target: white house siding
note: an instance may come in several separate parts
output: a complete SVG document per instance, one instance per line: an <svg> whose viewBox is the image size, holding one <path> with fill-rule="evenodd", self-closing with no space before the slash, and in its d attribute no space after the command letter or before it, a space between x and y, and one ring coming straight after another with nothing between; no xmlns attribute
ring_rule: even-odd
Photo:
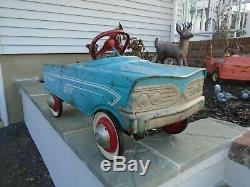
<svg viewBox="0 0 250 187"><path fill-rule="evenodd" d="M173 29L174 14L179 19L181 14L180 3L177 3L177 13L174 13L175 0L94 0L7 0L0 0L0 53L5 54L19 54L42 53L87 53L88 51L85 45L90 42L99 32L114 29L120 21L124 28L132 37L136 37L142 39L148 51L155 51L154 46L154 40L156 36L161 40L170 40L171 34L171 24Z"/></svg>
<svg viewBox="0 0 250 187"><path fill-rule="evenodd" d="M246 36L249 37L250 37L250 11L248 11L247 14L247 18L246 22L247 20L246 27Z"/></svg>
<svg viewBox="0 0 250 187"><path fill-rule="evenodd" d="M174 3L174 13L175 11L173 23L171 29L171 41L178 42L179 40L179 35L176 31L176 23L180 23L179 24L184 22L183 17L183 5L184 1L182 0L175 0Z"/></svg>
<svg viewBox="0 0 250 187"><path fill-rule="evenodd" d="M183 5L184 1L182 0L176 0L177 2L177 7L176 12L177 18L177 22L182 22L183 20L182 21L183 17Z"/></svg>

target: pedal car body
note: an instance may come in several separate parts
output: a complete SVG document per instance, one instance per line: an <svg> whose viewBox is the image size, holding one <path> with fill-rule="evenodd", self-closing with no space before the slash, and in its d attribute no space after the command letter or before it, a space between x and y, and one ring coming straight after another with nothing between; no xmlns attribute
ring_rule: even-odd
<svg viewBox="0 0 250 187"><path fill-rule="evenodd" d="M142 60L137 57L120 56L91 61L85 63L81 63L68 65L44 65L45 88L64 101L73 105L87 115L93 115L100 110L106 110L111 112L121 124L122 129L131 134L142 133L147 130L164 126L179 121L184 120L194 113L202 109L204 104L204 97L202 96L203 84L205 73L204 69L199 69L187 67L173 66L154 64L148 61Z"/></svg>

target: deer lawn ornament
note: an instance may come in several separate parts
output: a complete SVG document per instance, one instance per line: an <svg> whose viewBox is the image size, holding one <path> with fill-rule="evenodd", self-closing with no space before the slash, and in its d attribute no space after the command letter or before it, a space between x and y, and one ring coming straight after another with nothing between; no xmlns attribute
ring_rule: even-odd
<svg viewBox="0 0 250 187"><path fill-rule="evenodd" d="M228 56L235 55L239 55L240 52L243 52L243 48L244 50L243 46L239 45L238 43L234 43L234 44L229 46L225 48L225 55Z"/></svg>
<svg viewBox="0 0 250 187"><path fill-rule="evenodd" d="M186 66L188 66L186 58L188 51L189 41L193 36L193 34L191 32L192 22L185 24L181 24L183 25L183 29L177 22L176 26L176 30L180 36L180 39L179 46L175 44L173 44L169 42L158 43L158 38L155 39L155 46L157 55L157 59L156 62L161 63L163 64L166 59L169 58L174 58L177 62L179 65L183 66L183 64Z"/></svg>

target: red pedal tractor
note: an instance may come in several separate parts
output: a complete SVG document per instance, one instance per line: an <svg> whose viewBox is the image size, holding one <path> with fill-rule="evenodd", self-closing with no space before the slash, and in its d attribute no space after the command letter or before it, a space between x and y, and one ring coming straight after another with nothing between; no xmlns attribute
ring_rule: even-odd
<svg viewBox="0 0 250 187"><path fill-rule="evenodd" d="M224 58L206 57L205 58L203 62L206 65L207 71L210 74L213 81L216 82L220 79L237 80L250 81L250 57L246 56L241 56L238 54L240 49L240 51L242 51L242 47L237 44L232 45L234 46L230 46L225 49L225 53Z"/></svg>

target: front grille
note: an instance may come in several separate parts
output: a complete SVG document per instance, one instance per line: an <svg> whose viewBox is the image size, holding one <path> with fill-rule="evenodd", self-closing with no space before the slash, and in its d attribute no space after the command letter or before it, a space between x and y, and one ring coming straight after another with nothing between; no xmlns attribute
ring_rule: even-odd
<svg viewBox="0 0 250 187"><path fill-rule="evenodd" d="M196 98L202 95L203 93L203 91L204 79L199 79L195 80L190 83L185 91L185 93L184 93L186 98L189 100L195 99Z"/></svg>
<svg viewBox="0 0 250 187"><path fill-rule="evenodd" d="M134 91L135 105L135 109L137 112L142 111L146 111L151 110L158 109L169 106L176 102L180 94L178 89L175 86L169 85L165 86L163 86L144 88L136 88ZM143 98L143 103L142 101Z"/></svg>

